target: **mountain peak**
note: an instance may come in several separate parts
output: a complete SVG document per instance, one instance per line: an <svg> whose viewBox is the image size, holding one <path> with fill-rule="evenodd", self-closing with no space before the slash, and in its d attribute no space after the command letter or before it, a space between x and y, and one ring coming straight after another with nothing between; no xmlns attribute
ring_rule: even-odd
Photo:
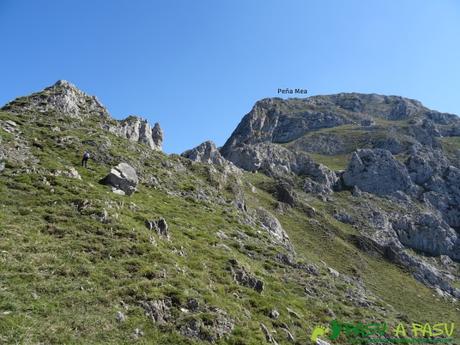
<svg viewBox="0 0 460 345"><path fill-rule="evenodd" d="M254 144L260 142L288 143L314 132L345 125L367 127L375 123L389 121L395 125L405 121L410 121L415 123L432 122L446 134L458 133L459 119L456 115L438 112L427 108L420 102L415 100L398 96L390 96L375 94L347 93L321 95L304 98L266 98L257 102L252 109L243 119L222 148L221 152L226 156L233 148L247 144Z"/></svg>
<svg viewBox="0 0 460 345"><path fill-rule="evenodd" d="M87 94L68 81L64 80L59 80L54 84L46 88L39 92L31 94L30 96L20 97L6 104L2 109L15 113L32 112L47 114L54 114L72 117L81 119L91 117L105 118L109 117L108 111L96 97Z"/></svg>
<svg viewBox="0 0 460 345"><path fill-rule="evenodd" d="M59 80L52 86L56 87L60 87L58 86L73 88L77 89L77 87L72 83L66 80Z"/></svg>

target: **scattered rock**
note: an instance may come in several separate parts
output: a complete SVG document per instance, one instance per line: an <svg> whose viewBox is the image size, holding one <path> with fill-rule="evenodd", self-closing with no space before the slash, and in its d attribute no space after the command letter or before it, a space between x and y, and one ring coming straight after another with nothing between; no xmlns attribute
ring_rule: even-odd
<svg viewBox="0 0 460 345"><path fill-rule="evenodd" d="M138 328L134 328L136 329L133 332L132 337L135 339L137 339L143 336L144 336L144 332Z"/></svg>
<svg viewBox="0 0 460 345"><path fill-rule="evenodd" d="M301 317L298 313L291 309L292 308L287 307L286 309L287 309L289 315L293 316L298 319L301 319Z"/></svg>
<svg viewBox="0 0 460 345"><path fill-rule="evenodd" d="M171 300L167 299L162 300L148 301L141 302L141 304L145 311L147 315L151 318L153 322L158 324L163 325L170 321L171 317L171 311L172 305Z"/></svg>
<svg viewBox="0 0 460 345"><path fill-rule="evenodd" d="M278 311L279 310L274 309L270 311L269 316L270 318L274 319L278 319L280 315Z"/></svg>
<svg viewBox="0 0 460 345"><path fill-rule="evenodd" d="M125 314L120 311L118 311L116 315L116 319L118 322L122 322L126 321L127 318L126 318Z"/></svg>
<svg viewBox="0 0 460 345"><path fill-rule="evenodd" d="M295 342L295 339L291 332L287 329L285 328L281 328L286 334L286 336L287 340L291 342Z"/></svg>
<svg viewBox="0 0 460 345"><path fill-rule="evenodd" d="M276 186L276 196L278 200L279 201L287 204L291 206L295 206L296 202L296 196L295 192L292 187L288 184L284 182L280 181L279 180Z"/></svg>
<svg viewBox="0 0 460 345"><path fill-rule="evenodd" d="M338 278L340 276L339 272L334 269L330 267L327 268L329 273L334 277Z"/></svg>
<svg viewBox="0 0 460 345"><path fill-rule="evenodd" d="M361 121L360 125L364 127L369 127L375 125L375 121L371 119L365 119L361 120Z"/></svg>
<svg viewBox="0 0 460 345"><path fill-rule="evenodd" d="M288 255L283 253L279 253L275 255L275 260L285 265L292 267L296 267L296 264L292 255Z"/></svg>
<svg viewBox="0 0 460 345"><path fill-rule="evenodd" d="M194 318L189 320L186 323L180 327L180 333L184 336L188 338L196 338L202 340L208 340L206 335L204 334L203 330L204 326L203 321L199 319Z"/></svg>
<svg viewBox="0 0 460 345"><path fill-rule="evenodd" d="M11 120L7 120L4 122L8 125L12 127L16 127L18 126L17 123Z"/></svg>
<svg viewBox="0 0 460 345"><path fill-rule="evenodd" d="M443 265L445 269L448 269L454 266L454 262L449 257L445 255L441 255L439 259L440 259L441 264Z"/></svg>
<svg viewBox="0 0 460 345"><path fill-rule="evenodd" d="M106 209L102 209L102 210L103 211L92 214L92 217L96 219L101 222L101 223L106 224L110 223L111 220L107 210Z"/></svg>
<svg viewBox="0 0 460 345"><path fill-rule="evenodd" d="M329 342L322 340L318 338L316 340L316 345L331 345Z"/></svg>
<svg viewBox="0 0 460 345"><path fill-rule="evenodd" d="M360 188L358 186L354 185L352 188L352 192L351 192L354 197L361 197L363 193L362 192Z"/></svg>
<svg viewBox="0 0 460 345"><path fill-rule="evenodd" d="M67 171L67 175L65 176L72 178L81 180L81 177L79 173L75 168L71 167L69 167Z"/></svg>
<svg viewBox="0 0 460 345"><path fill-rule="evenodd" d="M264 290L264 285L263 281L251 275L246 271L244 267L240 266L238 262L234 259L229 260L230 268L234 280L239 284L246 287L251 288L260 293Z"/></svg>
<svg viewBox="0 0 460 345"><path fill-rule="evenodd" d="M326 314L332 318L336 318L336 315L332 309L328 308L326 310Z"/></svg>
<svg viewBox="0 0 460 345"><path fill-rule="evenodd" d="M216 232L216 237L217 237L222 240L227 240L229 238L225 232L221 230L220 230Z"/></svg>
<svg viewBox="0 0 460 345"><path fill-rule="evenodd" d="M267 342L273 344L277 345L278 344L277 342L272 335L268 328L262 323L260 323L260 326L263 333L265 337Z"/></svg>
<svg viewBox="0 0 460 345"><path fill-rule="evenodd" d="M112 187L112 192L115 194L119 195L123 195L123 196L127 194L122 190L118 189L114 187Z"/></svg>
<svg viewBox="0 0 460 345"><path fill-rule="evenodd" d="M188 300L186 305L189 310L193 312L196 312L198 310L199 306L199 304L197 300L193 298L192 298Z"/></svg>
<svg viewBox="0 0 460 345"><path fill-rule="evenodd" d="M70 178L81 180L82 179L78 171L73 167L66 167L65 170L56 170L50 173L51 176L61 176L65 177Z"/></svg>
<svg viewBox="0 0 460 345"><path fill-rule="evenodd" d="M186 322L180 329L181 334L187 337L208 341L213 343L231 333L234 328L234 321L230 318L228 316L226 312L218 308L211 307L204 310L211 316L204 320L195 317Z"/></svg>
<svg viewBox="0 0 460 345"><path fill-rule="evenodd" d="M343 223L348 224L354 224L355 222L354 218L350 215L348 213L342 212L337 212L333 215L335 219Z"/></svg>
<svg viewBox="0 0 460 345"><path fill-rule="evenodd" d="M163 237L169 240L170 239L169 230L168 224L164 218L160 218L156 220L146 221L145 224L149 230L155 230L158 235Z"/></svg>

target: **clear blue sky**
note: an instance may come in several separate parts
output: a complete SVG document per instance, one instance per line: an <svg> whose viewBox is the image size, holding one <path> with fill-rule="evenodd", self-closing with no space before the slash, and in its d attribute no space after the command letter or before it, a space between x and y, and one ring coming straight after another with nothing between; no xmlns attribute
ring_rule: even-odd
<svg viewBox="0 0 460 345"><path fill-rule="evenodd" d="M353 91L370 93L395 94L417 99L433 109L460 114L460 2L455 0L316 0L209 0L127 1L0 0L0 104L5 103L15 97L37 91L61 79L69 80L88 93L97 95L116 119L132 114L142 115L152 122L159 121L165 132L165 151L179 153L208 139L222 145L243 116L259 98L277 96L278 87L307 88L311 95Z"/></svg>

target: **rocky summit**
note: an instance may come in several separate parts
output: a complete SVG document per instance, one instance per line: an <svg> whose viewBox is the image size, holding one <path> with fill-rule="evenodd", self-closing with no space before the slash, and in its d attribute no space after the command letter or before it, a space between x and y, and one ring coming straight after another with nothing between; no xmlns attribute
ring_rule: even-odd
<svg viewBox="0 0 460 345"><path fill-rule="evenodd" d="M121 120L113 119L102 103L67 81L60 81L44 90L11 101L0 109L0 338L2 344L312 344L311 335L334 320L352 323L384 322L390 327L414 323L460 322L460 117L431 110L417 101L395 96L351 93L295 99L269 98L257 102L220 149L209 140L179 155L162 153L163 130L137 115ZM315 343L327 344L331 341L322 333ZM338 338L333 344L347 344L347 338ZM84 151L90 156L82 161Z"/></svg>

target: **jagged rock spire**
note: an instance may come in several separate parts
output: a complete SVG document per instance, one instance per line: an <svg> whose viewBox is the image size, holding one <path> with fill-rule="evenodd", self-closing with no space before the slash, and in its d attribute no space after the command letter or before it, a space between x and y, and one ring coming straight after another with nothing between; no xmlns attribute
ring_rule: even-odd
<svg viewBox="0 0 460 345"><path fill-rule="evenodd" d="M120 136L124 137L133 142L138 142L146 145L155 150L162 151L163 136L163 132L159 124L160 123L155 123L153 129L145 118L137 116L132 115L127 117L127 118L117 122L115 125L109 125L108 128L109 131Z"/></svg>

